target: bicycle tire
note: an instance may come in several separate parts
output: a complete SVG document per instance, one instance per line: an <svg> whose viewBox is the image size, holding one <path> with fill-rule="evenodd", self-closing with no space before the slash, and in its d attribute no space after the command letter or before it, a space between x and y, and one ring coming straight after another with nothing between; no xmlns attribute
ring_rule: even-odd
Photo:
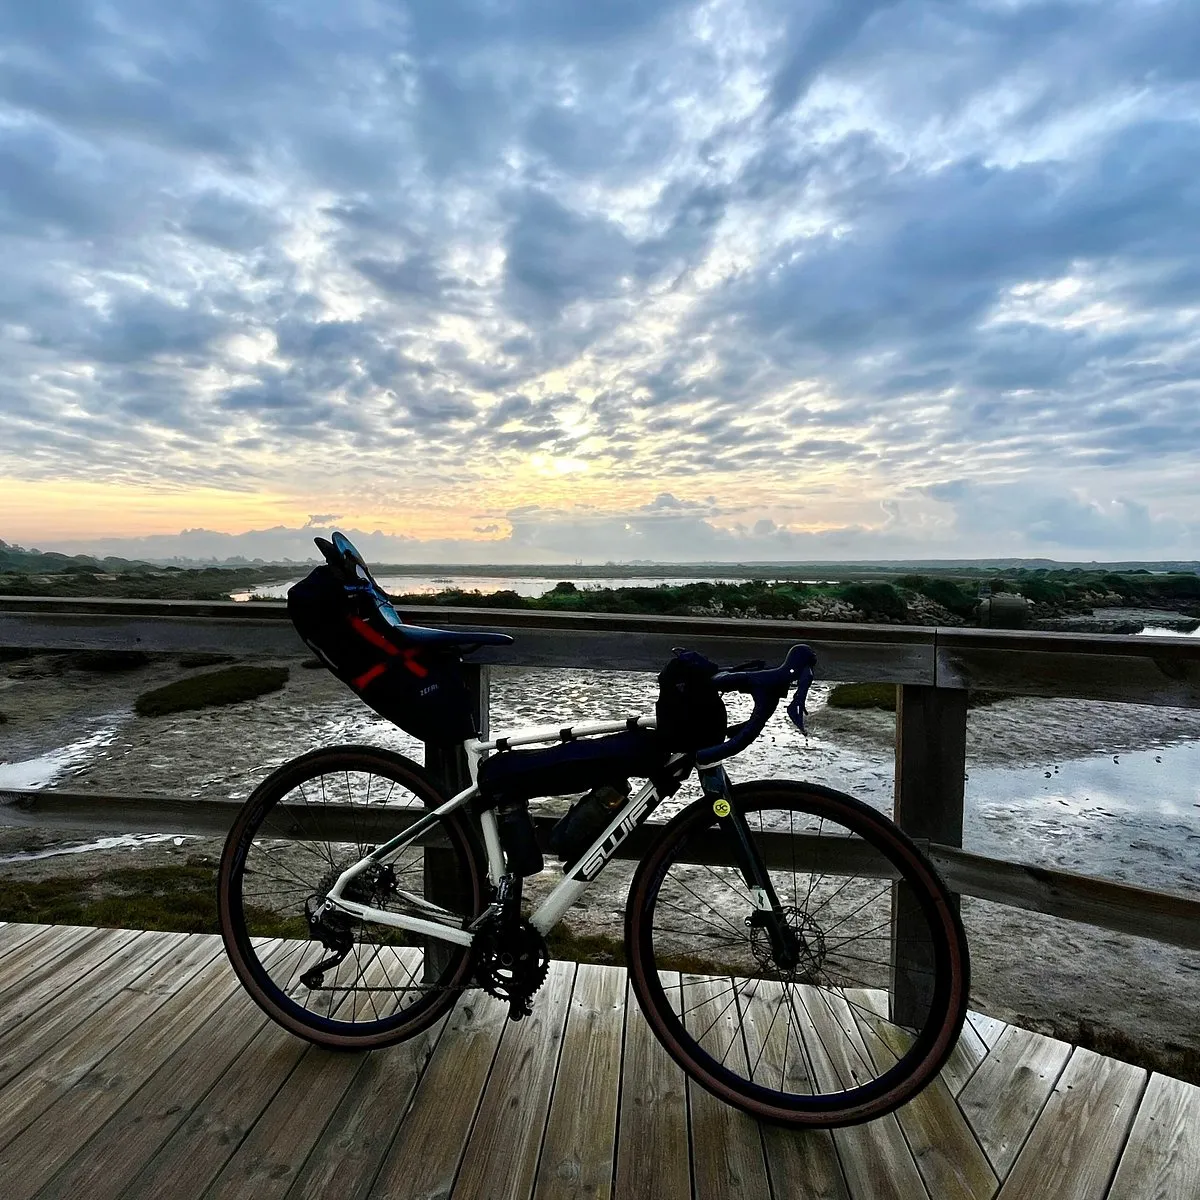
<svg viewBox="0 0 1200 1200"><path fill-rule="evenodd" d="M791 1127L839 1127L877 1119L912 1098L933 1079L953 1050L965 1019L969 990L969 954L957 906L927 858L889 819L860 801L822 786L786 781L762 781L735 786L731 798L747 818L752 838L771 859L770 874L790 926L801 935L802 960L787 970L777 964L765 929L749 924L755 907L736 864L732 838L719 835L711 799L694 802L667 824L640 863L632 881L625 919L631 985L653 1031L675 1061L700 1087L760 1120ZM892 972L892 906L895 893L905 897L907 974ZM791 837L779 842L761 835L787 831Z"/></svg>
<svg viewBox="0 0 1200 1200"><path fill-rule="evenodd" d="M341 746L314 751L282 765L258 786L242 808L226 839L218 874L218 917L226 951L238 978L261 1009L288 1031L327 1048L365 1050L392 1044L425 1030L447 1012L470 979L473 964L471 948L348 917L352 951L313 987L300 978L330 953L323 943L311 937L304 905L312 897L321 898L339 874L410 817L441 805L446 799L424 769L400 755L373 747ZM381 875L356 899L379 907L420 912L402 893L433 898L464 923L482 911L487 881L477 837L459 812L441 819L416 845L403 849L391 876Z"/></svg>

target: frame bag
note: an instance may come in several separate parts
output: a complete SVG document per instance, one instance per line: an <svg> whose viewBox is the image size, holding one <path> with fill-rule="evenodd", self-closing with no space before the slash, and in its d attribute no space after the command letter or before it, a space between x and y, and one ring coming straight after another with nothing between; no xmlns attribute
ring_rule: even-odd
<svg viewBox="0 0 1200 1200"><path fill-rule="evenodd" d="M320 565L287 592L288 614L301 637L324 664L375 711L424 743L454 744L477 735L460 657L453 651L438 650L406 639L403 630L385 623L367 592L346 586L330 566Z"/></svg>

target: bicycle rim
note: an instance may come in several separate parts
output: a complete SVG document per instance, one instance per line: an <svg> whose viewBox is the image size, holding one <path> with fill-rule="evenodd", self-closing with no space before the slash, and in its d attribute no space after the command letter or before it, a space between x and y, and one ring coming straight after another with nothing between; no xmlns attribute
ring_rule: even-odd
<svg viewBox="0 0 1200 1200"><path fill-rule="evenodd" d="M259 786L244 806L227 839L218 876L218 909L223 939L236 973L260 1007L291 1032L331 1048L369 1049L410 1037L438 1019L450 1006L470 977L471 950L440 939L340 914L323 928L329 939L340 938L348 952L340 962L318 967L335 952L312 930L305 910L317 907L342 871L445 800L420 768L400 756L367 747L342 747L314 752L283 766ZM483 908L484 878L475 839L457 814L441 819L381 868L361 877L344 894L349 899L390 912L437 920L460 929Z"/></svg>
<svg viewBox="0 0 1200 1200"><path fill-rule="evenodd" d="M966 1012L969 972L966 942L954 905L929 863L906 836L881 814L842 794L811 785L772 782L741 785L733 793L765 862L797 949L795 962L783 967L736 864L732 839L721 834L709 801L696 802L672 821L641 864L632 885L627 920L631 981L648 1021L672 1056L703 1088L761 1119L792 1126L840 1126L878 1118L912 1097L935 1076L954 1047ZM893 906L902 913L898 936L893 933Z"/></svg>

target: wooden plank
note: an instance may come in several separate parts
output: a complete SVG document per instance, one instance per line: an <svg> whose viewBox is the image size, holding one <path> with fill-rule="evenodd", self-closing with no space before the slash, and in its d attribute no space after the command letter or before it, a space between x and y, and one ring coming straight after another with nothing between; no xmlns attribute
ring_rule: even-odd
<svg viewBox="0 0 1200 1200"><path fill-rule="evenodd" d="M909 836L948 846L962 845L967 705L967 692L906 684L899 689L897 700L895 753L894 820ZM898 881L892 888L892 951L893 1005L898 1020L913 1027L922 1024L931 1002L935 975L933 946L928 925L912 886ZM957 912L957 896L952 901Z"/></svg>
<svg viewBox="0 0 1200 1200"><path fill-rule="evenodd" d="M505 1028L451 1196L461 1200L528 1200L532 1192L575 975L575 963L552 962L547 980L534 998L532 1015ZM496 1171L498 1161L505 1163L503 1172Z"/></svg>
<svg viewBox="0 0 1200 1200"><path fill-rule="evenodd" d="M310 1045L294 1070L288 1076L205 1194L211 1198L255 1196L259 1200L284 1196L366 1057L360 1054L332 1052ZM363 978L368 987L382 986L387 978L387 965L378 959L367 963ZM346 996L336 1008L335 1015L348 1020L348 1009L357 1007L360 1017L367 1004L362 997ZM328 981L336 987L335 976Z"/></svg>
<svg viewBox="0 0 1200 1200"><path fill-rule="evenodd" d="M56 974L60 976L59 987L87 972L107 955L98 947L104 942L110 955L123 942L109 943L112 932L86 928L45 926L40 934L15 950L5 963L0 976L0 1032L17 1023L19 1008L11 1002Z"/></svg>
<svg viewBox="0 0 1200 1200"><path fill-rule="evenodd" d="M1200 949L1200 900L1186 896L1116 883L1070 872L1002 861L975 855L954 847L931 844L924 849L947 883L954 891L1032 911L1058 916L1195 950Z"/></svg>
<svg viewBox="0 0 1200 1200"><path fill-rule="evenodd" d="M577 971L535 1187L533 1200L609 1200L612 1188L625 1018L626 975L623 969L579 963Z"/></svg>
<svg viewBox="0 0 1200 1200"><path fill-rule="evenodd" d="M386 1050L366 1056L311 1154L305 1160L288 1195L290 1200L323 1200L335 1194L342 1200L360 1200L367 1195L446 1025L445 1019L427 1031Z"/></svg>
<svg viewBox="0 0 1200 1200"><path fill-rule="evenodd" d="M966 1021L959 1039L947 1062L940 1073L940 1077L953 1095L957 1096L988 1053L988 1047L973 1027L970 1021Z"/></svg>
<svg viewBox="0 0 1200 1200"><path fill-rule="evenodd" d="M1151 1077L1138 1111L1110 1191L1108 1200L1193 1200L1200 1195L1200 1088L1155 1072Z"/></svg>
<svg viewBox="0 0 1200 1200"><path fill-rule="evenodd" d="M25 997L13 998L11 1015L0 1012L0 1028L4 1029L0 1042L0 1087L5 1087L11 1079L36 1061L41 1054L72 1035L74 1031L153 964L181 944L185 935L147 935L132 931L106 931L109 936L95 945L97 956L104 949L112 952L80 974L61 972L45 979Z"/></svg>
<svg viewBox="0 0 1200 1200"><path fill-rule="evenodd" d="M126 1194L129 1182L190 1117L193 1110L234 1061L244 1055L246 1047L264 1026L267 1019L240 985L213 1011L205 1012L203 1023L188 1037L179 1039L174 1049L138 1089L71 1158L41 1192L44 1199L72 1200L85 1195L91 1200L113 1200ZM264 962L279 950L279 943L263 951ZM233 981L233 975L225 966L226 979Z"/></svg>
<svg viewBox="0 0 1200 1200"><path fill-rule="evenodd" d="M688 1089L695 1200L731 1200L736 1197L768 1195L770 1191L762 1141L757 1122L704 1090L689 1078ZM747 1072L748 1066L742 1034L737 992L742 983L729 978L682 975L680 996L685 1026L707 1052L736 1071Z"/></svg>
<svg viewBox="0 0 1200 1200"><path fill-rule="evenodd" d="M894 1113L869 1123L832 1131L852 1200L915 1200L928 1194ZM869 1066L869 1055L847 1002L826 989L814 987L796 988L803 1012L796 1013L799 1020L808 1019L800 1028L820 1089L827 1092L854 1086L863 1069Z"/></svg>
<svg viewBox="0 0 1200 1200"><path fill-rule="evenodd" d="M131 962L125 979L111 988L108 1001L68 1031L58 1027L50 1045L38 1038L39 1054L17 1078L11 1077L0 1092L0 1125L9 1141L94 1068L109 1052L148 1019L218 953L217 939L197 938L185 941L186 935L178 935L181 939L167 944L167 953L159 953L161 946L150 946ZM7 1065L11 1067L18 1059L12 1058Z"/></svg>
<svg viewBox="0 0 1200 1200"><path fill-rule="evenodd" d="M1035 1127L998 1194L997 1200L1036 1200L1051 1196L1058 1200L1104 1200L1146 1083L1147 1071L1076 1047Z"/></svg>
<svg viewBox="0 0 1200 1200"><path fill-rule="evenodd" d="M338 1107L367 1056L363 1054L339 1053L311 1045L285 1080L204 1195L213 1198L225 1197L234 1200L249 1196L259 1200L284 1196L329 1122L332 1112Z"/></svg>
<svg viewBox="0 0 1200 1200"><path fill-rule="evenodd" d="M6 961L11 953L37 938L44 936L52 927L43 925L0 922L0 981L4 980L7 967Z"/></svg>
<svg viewBox="0 0 1200 1200"><path fill-rule="evenodd" d="M452 1012L435 1054L423 1074L407 1114L369 1194L382 1197L401 1196L415 1200L440 1200L450 1193L507 1018L507 1005L476 989L463 994Z"/></svg>
<svg viewBox="0 0 1200 1200"><path fill-rule="evenodd" d="M614 1193L617 1198L648 1196L660 1200L690 1200L691 1190L687 1112L686 1078L655 1037L631 993L626 1004L625 1056L622 1071L616 1171ZM661 973L670 1000L678 1004L679 974Z"/></svg>
<svg viewBox="0 0 1200 1200"><path fill-rule="evenodd" d="M993 1048L1008 1027L1006 1023L994 1017L968 1009L967 1020L985 1044L989 1051Z"/></svg>
<svg viewBox="0 0 1200 1200"><path fill-rule="evenodd" d="M942 1200L992 1200L999 1181L946 1083L940 1077L935 1080L895 1113L930 1195ZM880 990L847 989L846 996L857 1021L862 1040L878 1071L890 1069L911 1044L912 1038L887 1020L888 997Z"/></svg>
<svg viewBox="0 0 1200 1200"><path fill-rule="evenodd" d="M80 1077L68 1080L67 1090L3 1150L1 1173L8 1172L16 1183L17 1192L7 1191L7 1196L32 1195L70 1158L74 1150L99 1130L104 1123L212 1013L239 986L223 957L213 959L115 1048ZM62 1131L70 1129L71 1136L65 1139Z"/></svg>
<svg viewBox="0 0 1200 1200"><path fill-rule="evenodd" d="M233 1061L199 1103L194 1103L188 1117L155 1151L134 1179L125 1183L120 1196L178 1200L203 1194L307 1051L309 1044L268 1021ZM223 1052L215 1051L223 1059L227 1059Z"/></svg>
<svg viewBox="0 0 1200 1200"><path fill-rule="evenodd" d="M800 1094L812 1094L818 1090L803 1053L797 1053L798 1036L792 1026L794 1022L782 1007L785 999L783 987L777 982L762 980L749 989L742 1007L746 1051L757 1081ZM810 1197L814 1200L848 1200L849 1194L830 1130L793 1130L764 1124L760 1128L774 1197Z"/></svg>
<svg viewBox="0 0 1200 1200"><path fill-rule="evenodd" d="M1009 1026L959 1095L958 1102L1000 1179L1006 1177L1020 1149L1048 1099L1071 1053L1071 1047L1063 1042Z"/></svg>

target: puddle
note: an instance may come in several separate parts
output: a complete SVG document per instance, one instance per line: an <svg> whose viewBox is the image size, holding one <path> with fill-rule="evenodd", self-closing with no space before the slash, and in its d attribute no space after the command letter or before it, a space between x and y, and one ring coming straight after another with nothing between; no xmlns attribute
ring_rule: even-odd
<svg viewBox="0 0 1200 1200"><path fill-rule="evenodd" d="M0 857L0 864L15 864L68 855L128 848L132 849L142 845L170 842L179 847L191 838L169 834L146 834L142 835L124 835L101 838L81 843L62 843L46 849Z"/></svg>
<svg viewBox="0 0 1200 1200"><path fill-rule="evenodd" d="M0 762L0 789L31 790L48 787L66 772L87 766L94 758L97 751L110 744L117 736L117 728L106 726L82 738L37 757L15 762Z"/></svg>

